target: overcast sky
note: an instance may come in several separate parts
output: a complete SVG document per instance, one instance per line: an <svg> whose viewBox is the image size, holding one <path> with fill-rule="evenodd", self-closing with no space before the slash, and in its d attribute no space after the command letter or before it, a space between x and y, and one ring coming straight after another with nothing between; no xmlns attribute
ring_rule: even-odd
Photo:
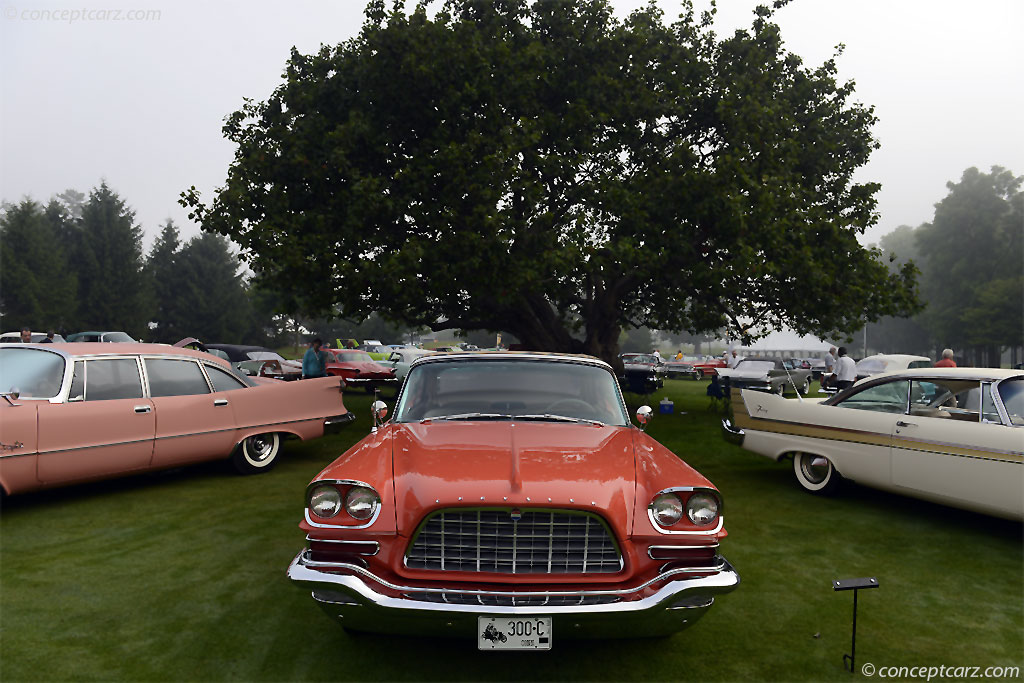
<svg viewBox="0 0 1024 683"><path fill-rule="evenodd" d="M278 84L291 46L307 53L354 36L362 22L362 0L202 3L191 1L136 3L112 1L39 2L0 0L0 198L11 202L29 196L42 202L69 187L87 192L103 179L133 207L146 233L147 250L162 223L170 216L188 236L197 231L176 201L181 190L195 184L207 202L224 180L234 149L221 135L222 118L240 107L244 97L264 100ZM1024 101L1019 32L1024 23L1024 0L796 0L777 16L789 50L814 67L830 57L839 42L848 48L838 62L841 79L856 81L856 100L875 106L879 122L873 131L882 144L857 180L881 182L879 223L863 240L871 243L901 224L917 225L932 218L934 204L946 194L945 182L958 179L965 168L1000 165L1024 175L1024 142L1020 122ZM716 28L721 35L747 25L757 0L721 0ZM641 1L613 0L617 13L624 16ZM660 2L669 17L678 14L678 2Z"/></svg>

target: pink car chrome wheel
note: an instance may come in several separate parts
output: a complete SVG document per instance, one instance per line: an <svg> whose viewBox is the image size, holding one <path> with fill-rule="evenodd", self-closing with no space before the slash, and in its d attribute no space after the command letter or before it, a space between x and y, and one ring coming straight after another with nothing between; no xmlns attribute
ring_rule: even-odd
<svg viewBox="0 0 1024 683"><path fill-rule="evenodd" d="M268 470L273 466L280 448L280 436L275 433L266 433L248 437L244 440L236 451L232 459L234 465L242 474L249 474Z"/></svg>

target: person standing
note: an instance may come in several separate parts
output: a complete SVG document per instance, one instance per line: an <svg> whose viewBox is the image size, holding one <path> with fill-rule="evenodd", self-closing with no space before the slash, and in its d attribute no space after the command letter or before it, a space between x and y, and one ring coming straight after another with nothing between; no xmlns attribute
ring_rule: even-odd
<svg viewBox="0 0 1024 683"><path fill-rule="evenodd" d="M659 351L655 348L652 352L652 354L657 360L659 364L662 360L662 358Z"/></svg>
<svg viewBox="0 0 1024 683"><path fill-rule="evenodd" d="M741 359L738 357L738 353L734 348L731 352L726 354L726 361L728 368L733 369L738 365Z"/></svg>
<svg viewBox="0 0 1024 683"><path fill-rule="evenodd" d="M327 352L322 349L322 339L316 338L310 342L310 346L304 354L302 364L302 375L303 379L320 377L326 377Z"/></svg>
<svg viewBox="0 0 1024 683"><path fill-rule="evenodd" d="M42 339L40 343L54 343L54 339L55 333L51 331L46 334L45 339Z"/></svg>
<svg viewBox="0 0 1024 683"><path fill-rule="evenodd" d="M26 327L21 329L20 334L20 339L21 343L31 343L32 339L31 338L32 334L29 328Z"/></svg>
<svg viewBox="0 0 1024 683"><path fill-rule="evenodd" d="M838 357L835 363L835 384L837 389L841 391L853 385L856 379L856 365L852 358L847 355L847 349L844 347L839 347L838 352Z"/></svg>
<svg viewBox="0 0 1024 683"><path fill-rule="evenodd" d="M836 347L832 346L824 358L825 365L825 369L821 376L820 384L822 389L827 388L834 381L834 377L837 351Z"/></svg>
<svg viewBox="0 0 1024 683"><path fill-rule="evenodd" d="M935 363L934 367L958 367L954 359L954 353L952 349L947 348L942 351L942 359Z"/></svg>

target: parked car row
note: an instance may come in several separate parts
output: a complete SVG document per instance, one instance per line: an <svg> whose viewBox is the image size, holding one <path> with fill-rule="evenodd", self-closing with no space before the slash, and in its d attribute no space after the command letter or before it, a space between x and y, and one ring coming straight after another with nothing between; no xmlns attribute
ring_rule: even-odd
<svg viewBox="0 0 1024 683"><path fill-rule="evenodd" d="M246 377L224 360L199 351L156 344L0 344L0 440L0 486L5 494L16 493L228 457L243 474L265 471L275 464L283 438L313 439L342 426L353 418L344 407L338 379L328 378L293 383Z"/></svg>

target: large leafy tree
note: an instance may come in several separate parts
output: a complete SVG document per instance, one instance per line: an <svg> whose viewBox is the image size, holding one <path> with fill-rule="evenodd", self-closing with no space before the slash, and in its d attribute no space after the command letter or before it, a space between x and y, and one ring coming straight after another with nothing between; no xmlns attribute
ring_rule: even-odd
<svg viewBox="0 0 1024 683"><path fill-rule="evenodd" d="M671 25L652 4L620 22L604 0L557 2L450 0L432 17L421 3L410 13L374 0L358 37L308 56L293 50L282 85L264 102L249 101L226 121L224 133L238 147L225 184L208 206L192 188L181 199L207 230L229 235L271 286L301 298L306 311L323 311L338 303L348 316L378 311L406 323L440 328L507 330L531 348L615 355L621 329L640 326L696 332L720 329L747 339L780 326L831 336L859 328L864 320L915 309L914 266L890 273L874 251L860 247L856 237L876 220L873 183L855 184L851 177L874 149L872 109L852 101L853 83L838 84L834 59L812 70L785 49L771 8L759 7L750 28L720 39L710 29L711 15L695 16L691 6Z"/></svg>
<svg viewBox="0 0 1024 683"><path fill-rule="evenodd" d="M923 257L922 283L929 306L923 317L940 347L968 348L978 364L998 365L1002 347L1018 347L1024 344L1024 280L1022 258L1024 251L1024 197L1020 189L1024 178L996 165L988 174L973 168L965 170L959 182L947 182L948 194L937 204L932 222L916 229L917 245Z"/></svg>

